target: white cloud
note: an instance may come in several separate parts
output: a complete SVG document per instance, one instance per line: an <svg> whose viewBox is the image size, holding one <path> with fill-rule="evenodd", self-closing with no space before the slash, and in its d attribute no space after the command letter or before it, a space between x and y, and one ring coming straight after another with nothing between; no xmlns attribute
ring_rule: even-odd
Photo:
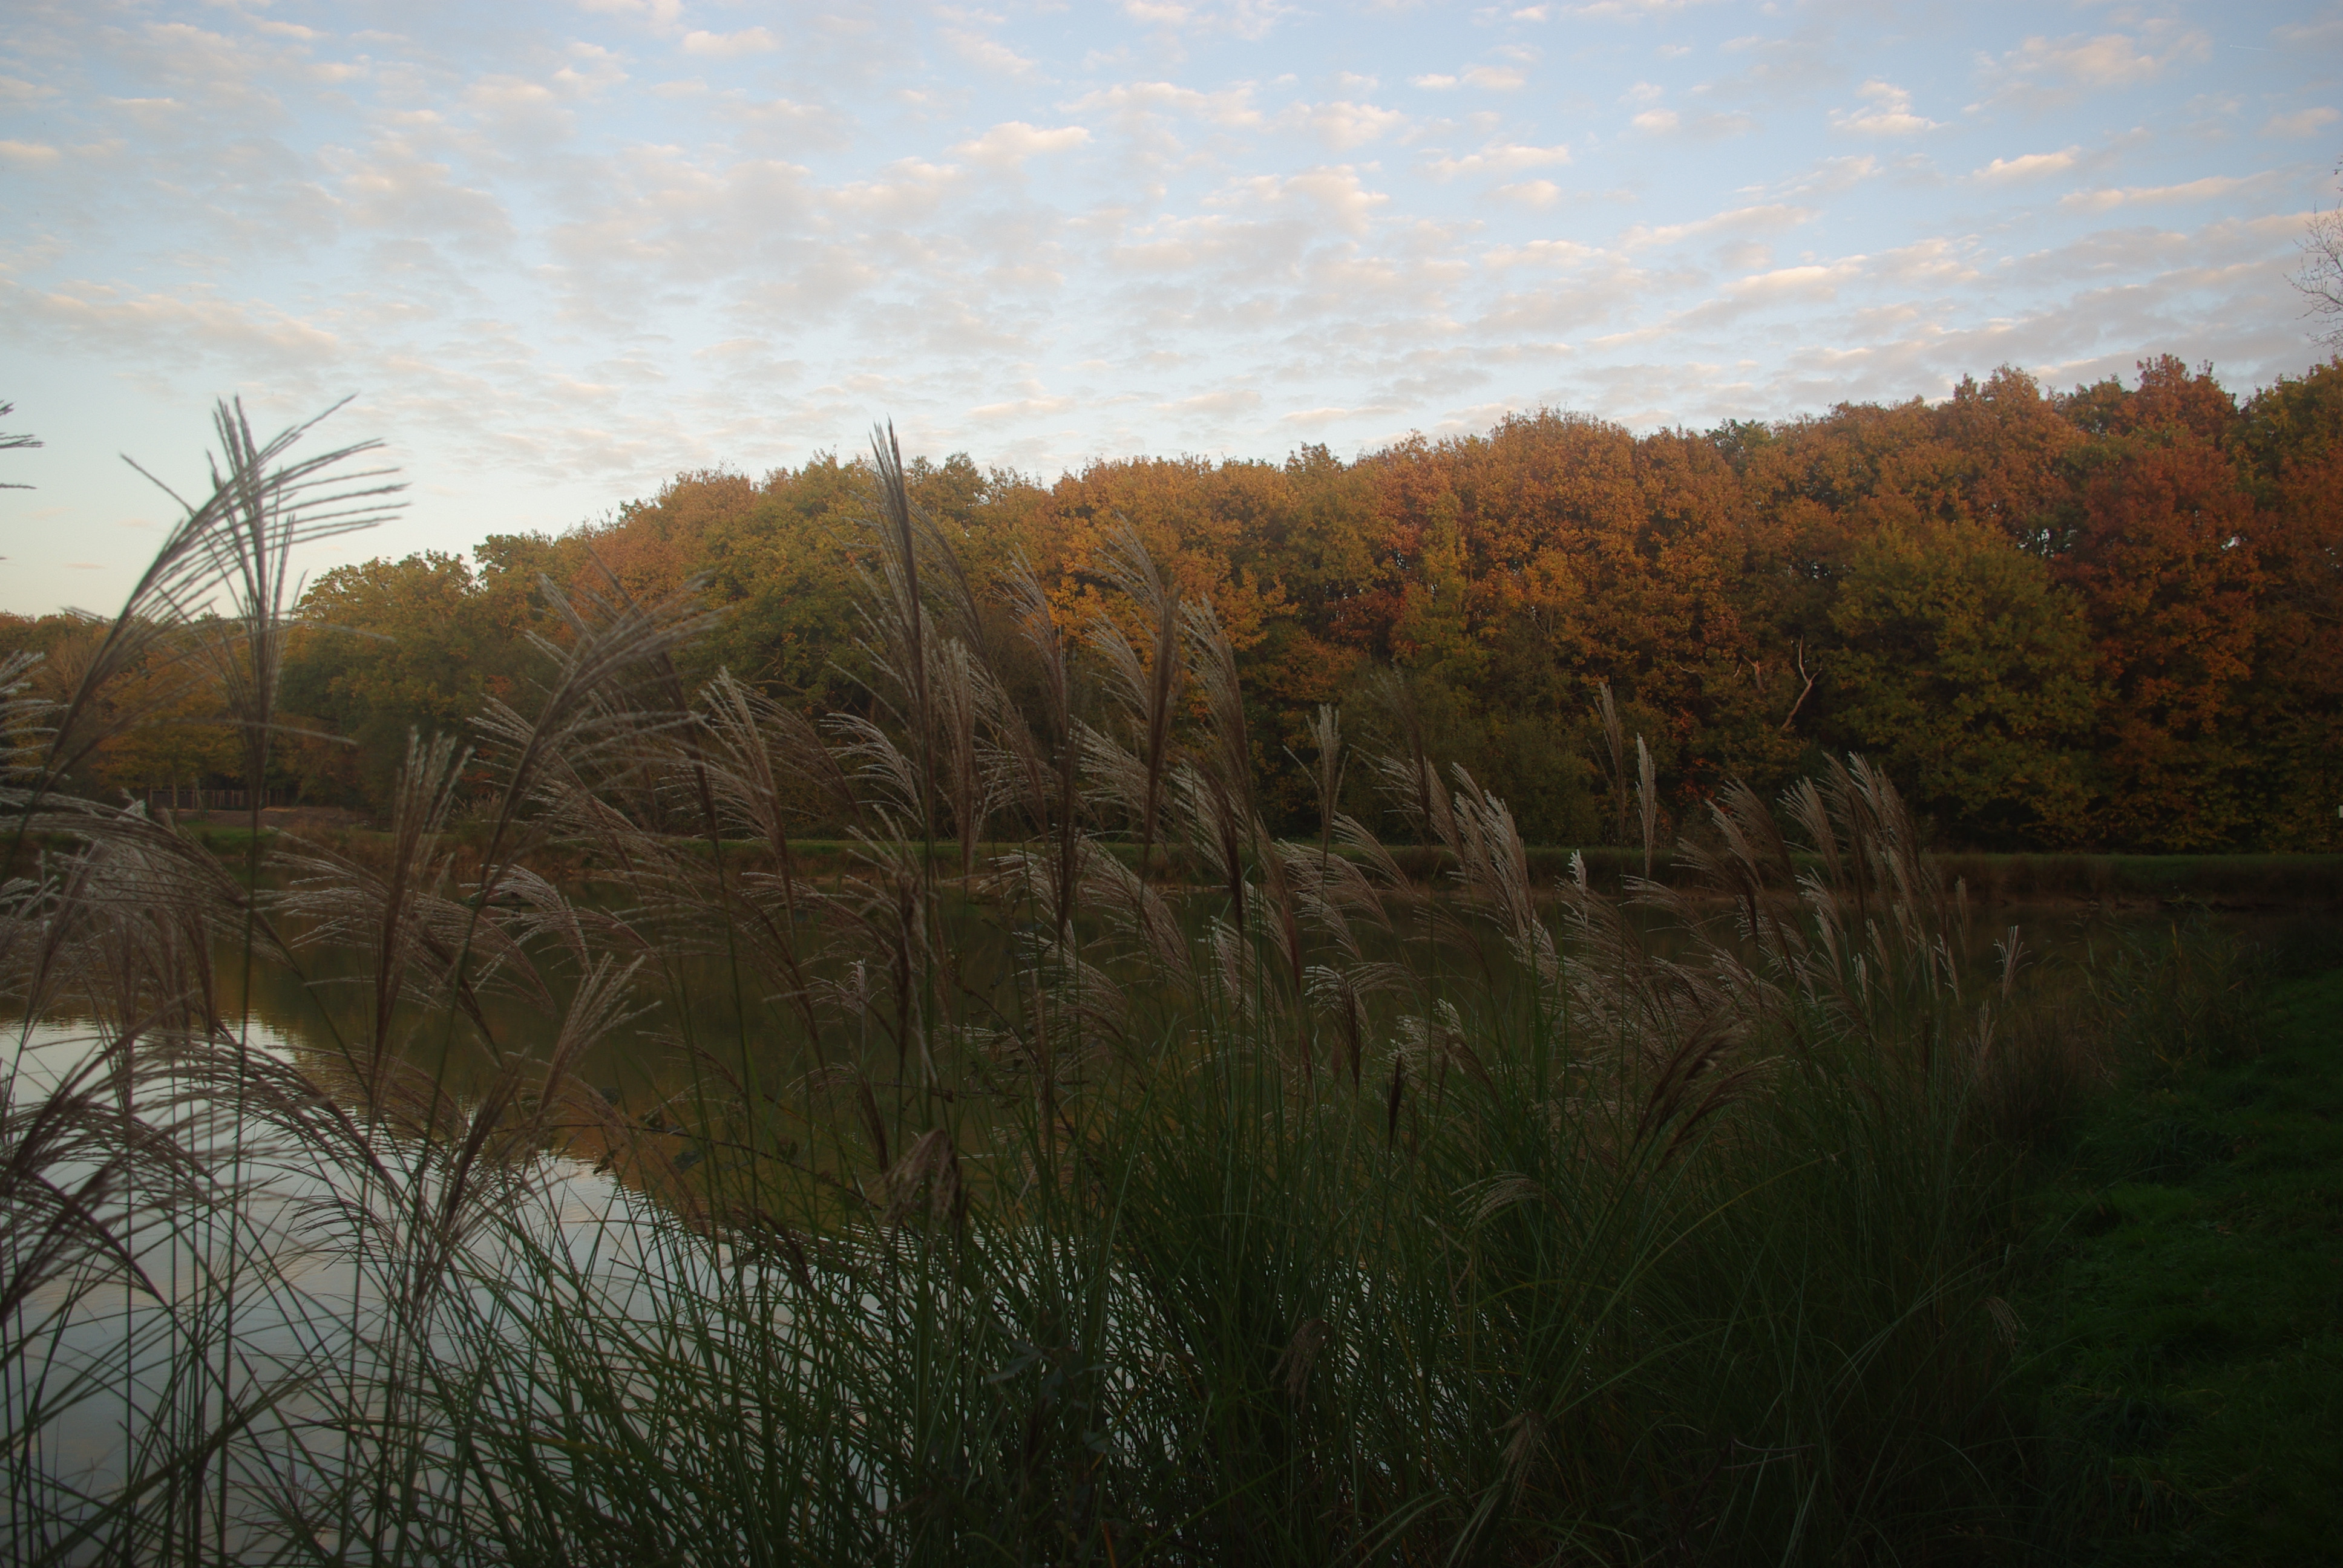
<svg viewBox="0 0 2343 1568"><path fill-rule="evenodd" d="M1342 100L1322 104L1297 106L1292 116L1334 151L1344 151L1376 141L1403 129L1410 121L1404 113L1369 104Z"/></svg>
<svg viewBox="0 0 2343 1568"><path fill-rule="evenodd" d="M1837 156L1818 160L1811 168L1765 189L1765 193L1780 196L1837 194L1880 176L1885 169L1875 154Z"/></svg>
<svg viewBox="0 0 2343 1568"><path fill-rule="evenodd" d="M502 204L488 190L459 185L448 164L426 158L406 141L393 140L377 145L367 158L345 163L338 184L342 212L355 224L392 230L412 237L495 244L509 241L517 231Z"/></svg>
<svg viewBox="0 0 2343 1568"><path fill-rule="evenodd" d="M1264 116L1252 103L1249 85L1209 93L1161 81L1121 84L1084 95L1065 106L1076 114L1099 111L1128 116L1176 113L1226 129L1252 128L1263 124Z"/></svg>
<svg viewBox="0 0 2343 1568"><path fill-rule="evenodd" d="M1224 416L1251 413L1261 406L1262 399L1260 392L1248 388L1232 388L1203 393L1182 399L1157 404L1159 408L1171 413L1195 416Z"/></svg>
<svg viewBox="0 0 2343 1568"><path fill-rule="evenodd" d="M2327 15L2309 21L2285 24L2272 30L2271 36L2282 43L2302 47L2331 47L2343 40L2343 9L2330 5Z"/></svg>
<svg viewBox="0 0 2343 1568"><path fill-rule="evenodd" d="M1069 396L1046 394L1034 387L1034 395L1012 400L980 405L970 409L968 417L983 423L1001 423L1035 417L1049 417L1066 412L1077 407L1077 400Z"/></svg>
<svg viewBox="0 0 2343 1568"><path fill-rule="evenodd" d="M2343 117L2334 107L2318 106L2289 114L2273 115L2261 127L2260 134L2265 136L2278 136L2299 139L2317 135L2322 128Z"/></svg>
<svg viewBox="0 0 2343 1568"><path fill-rule="evenodd" d="M1011 169L1021 167L1026 159L1036 156L1070 151L1088 142L1091 133L1080 125L1044 130L1021 121L1009 121L993 126L981 136L952 147L952 154L976 163Z"/></svg>
<svg viewBox="0 0 2343 1568"><path fill-rule="evenodd" d="M1474 65L1456 74L1426 74L1411 78L1413 85L1428 90L1445 91L1463 86L1499 92L1516 91L1527 84L1526 73L1515 67L1506 66Z"/></svg>
<svg viewBox="0 0 2343 1568"><path fill-rule="evenodd" d="M771 52L780 46L778 39L765 27L756 26L729 34L702 31L689 31L681 40L680 46L686 54L719 57L732 57L750 54Z"/></svg>
<svg viewBox="0 0 2343 1568"><path fill-rule="evenodd" d="M0 159L24 166L42 166L56 162L60 156L57 147L45 144L11 140L0 140Z"/></svg>
<svg viewBox="0 0 2343 1568"><path fill-rule="evenodd" d="M1875 78L1865 83L1857 92L1865 106L1854 111L1833 109L1829 119L1834 129L1865 135L1902 136L1938 128L1940 124L1912 112L1910 93L1906 89Z"/></svg>
<svg viewBox="0 0 2343 1568"><path fill-rule="evenodd" d="M2160 186L2110 188L2074 192L2061 199L2061 207L2091 212L2106 212L2125 206L2188 203L2216 200L2274 183L2274 175L2267 172L2247 176L2207 176L2196 180Z"/></svg>
<svg viewBox="0 0 2343 1568"><path fill-rule="evenodd" d="M1237 188L1252 202L1272 206L1296 203L1308 204L1342 230L1352 235L1363 234L1375 213L1391 202L1388 194L1368 189L1361 180L1357 170L1348 165L1307 170L1290 176L1261 176L1240 182Z"/></svg>
<svg viewBox="0 0 2343 1568"><path fill-rule="evenodd" d="M1280 422L1305 429L1317 429L1361 416L1373 416L1394 411L1385 408L1356 409L1345 407L1325 406L1289 412L1279 417Z"/></svg>
<svg viewBox="0 0 2343 1568"><path fill-rule="evenodd" d="M1516 144L1493 144L1461 158L1441 157L1427 165L1435 176L1443 180L1482 175L1505 175L1571 162L1571 151L1567 145L1539 146Z"/></svg>
<svg viewBox="0 0 2343 1568"><path fill-rule="evenodd" d="M1294 8L1271 0L1223 0L1222 4L1187 3L1183 0L1123 0L1122 12L1133 21L1169 31L1223 32L1250 40L1262 39L1280 19L1293 14Z"/></svg>
<svg viewBox="0 0 2343 1568"><path fill-rule="evenodd" d="M955 166L934 164L920 158L899 159L885 171L886 178L848 182L826 192L825 200L838 207L887 222L905 222L930 215L939 206L948 188L957 182L960 173Z"/></svg>
<svg viewBox="0 0 2343 1568"><path fill-rule="evenodd" d="M1727 285L1725 291L1729 297L1747 301L1772 301L1785 299L1835 300L1841 286L1862 274L1865 257L1856 256L1828 264L1811 264L1773 270L1737 279Z"/></svg>
<svg viewBox="0 0 2343 1568"><path fill-rule="evenodd" d="M337 335L295 315L264 303L227 301L208 291L136 292L111 286L79 281L49 290L30 289L0 278L0 295L13 318L37 332L90 349L107 348L152 360L196 363L220 354L281 373L312 373L341 359L346 349Z"/></svg>
<svg viewBox="0 0 2343 1568"><path fill-rule="evenodd" d="M981 69L1014 78L1029 77L1039 73L1035 60L992 38L966 29L947 27L941 36L959 55Z"/></svg>
<svg viewBox="0 0 2343 1568"><path fill-rule="evenodd" d="M2163 29L2168 39L2161 48L2122 32L2088 36L2072 35L2055 40L2038 35L2027 37L2017 48L2003 54L1996 66L2006 84L1997 95L2013 101L2044 104L2063 95L2042 85L2045 81L2059 84L2070 94L2076 90L2110 90L2147 85L2162 79L2175 65L2201 61L2211 53L2209 40L2200 32Z"/></svg>
<svg viewBox="0 0 2343 1568"><path fill-rule="evenodd" d="M679 21L682 10L681 0L578 0L580 8L588 13L622 16L645 23L656 30L665 31L673 29Z"/></svg>
<svg viewBox="0 0 2343 1568"><path fill-rule="evenodd" d="M1885 252L1871 259L1868 270L1873 277L1907 289L1924 286L1941 289L1977 284L1986 276L1956 240L1939 236Z"/></svg>
<svg viewBox="0 0 2343 1568"><path fill-rule="evenodd" d="M1734 208L1694 222L1655 227L1639 225L1630 228L1619 242L1626 249L1643 249L1722 236L1781 232L1803 225L1820 216L1819 208L1782 203L1773 203Z"/></svg>
<svg viewBox="0 0 2343 1568"><path fill-rule="evenodd" d="M1570 266L1593 258L1603 254L1593 247L1570 240L1542 239L1489 251L1482 259L1493 269L1525 266Z"/></svg>
<svg viewBox="0 0 2343 1568"><path fill-rule="evenodd" d="M1968 178L1984 184L2003 184L2027 180L2066 172L2077 166L2080 154L2079 147L2071 146L2056 152L2022 155L2013 158L1995 158L1987 165L1972 172Z"/></svg>
<svg viewBox="0 0 2343 1568"><path fill-rule="evenodd" d="M1634 115L1629 122L1632 129L1644 135L1656 136L1687 136L1709 140L1745 134L1755 127L1756 121L1749 115L1735 112L1708 112L1689 117L1675 108L1654 107ZM1630 101L1649 101L1649 95L1630 94Z"/></svg>
<svg viewBox="0 0 2343 1568"><path fill-rule="evenodd" d="M11 107L24 107L56 99L60 90L54 85L34 83L13 75L0 75L0 105Z"/></svg>

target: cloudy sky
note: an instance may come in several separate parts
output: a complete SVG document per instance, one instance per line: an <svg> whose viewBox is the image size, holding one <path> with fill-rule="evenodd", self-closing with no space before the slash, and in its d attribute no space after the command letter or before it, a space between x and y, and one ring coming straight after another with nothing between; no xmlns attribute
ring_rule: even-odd
<svg viewBox="0 0 2343 1568"><path fill-rule="evenodd" d="M2210 361L2240 389L2304 368L2316 356L2289 276L2307 216L2332 204L2343 133L2343 4L1622 0L1511 5L1178 0L840 8L711 0L356 4L10 0L0 15L0 394L46 447L1 457L0 541L0 608L107 607L151 548L168 507L118 461L126 452L177 483L200 477L208 399L236 392L272 427L350 396L331 433L386 438L414 487L400 523L316 558L467 546L488 531L569 527L690 467L793 466L891 417L909 448L1052 475L1091 456L1182 452L1275 457L1316 441L1346 457L1403 435L1483 429L1509 409L1557 405L1644 427L1816 412L1840 400L1941 397L1960 376L2010 362L2065 387L2166 351Z"/></svg>

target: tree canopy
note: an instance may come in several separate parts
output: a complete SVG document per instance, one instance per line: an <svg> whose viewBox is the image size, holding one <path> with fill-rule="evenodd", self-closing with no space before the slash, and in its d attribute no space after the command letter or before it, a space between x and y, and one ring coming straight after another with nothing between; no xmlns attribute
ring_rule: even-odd
<svg viewBox="0 0 2343 1568"><path fill-rule="evenodd" d="M1732 777L1771 789L1847 749L1870 754L1911 794L1940 843L1976 848L2336 849L2343 792L2343 361L2328 361L2238 401L2210 372L2164 357L2117 378L2052 394L2006 367L1936 403L1845 404L1815 417L1649 434L1551 409L1510 417L1483 435L1408 439L1347 462L1317 446L1277 462L1185 457L1099 459L1049 484L960 455L910 464L910 487L1002 618L988 634L1016 641L1000 585L1022 562L1081 623L1101 594L1107 542L1128 524L1184 599L1211 603L1239 654L1263 799L1300 822L1311 815L1307 727L1318 703L1346 703L1345 724L1374 726L1367 689L1394 669L1433 747L1513 805L1528 836L1559 843L1618 837L1620 769L1594 709L1606 685L1627 732L1645 738L1671 813L1681 817ZM534 637L563 635L537 588L650 600L693 584L726 614L683 676L704 679L720 668L810 714L860 705L857 545L870 478L865 463L828 455L758 479L723 469L684 474L612 517L558 536L492 536L467 560L431 553L336 568L310 588L287 672L286 705L348 747L307 742L281 753L310 798L367 801L385 787L410 729L458 729L488 696L526 703ZM123 748L96 782L128 786L206 763ZM0 639L70 646L72 628L16 619Z"/></svg>

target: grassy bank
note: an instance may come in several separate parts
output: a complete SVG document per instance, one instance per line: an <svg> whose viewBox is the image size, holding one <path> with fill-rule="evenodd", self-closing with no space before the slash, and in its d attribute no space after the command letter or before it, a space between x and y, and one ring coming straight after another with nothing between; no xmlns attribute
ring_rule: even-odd
<svg viewBox="0 0 2343 1568"><path fill-rule="evenodd" d="M2046 1223L2045 1272L2029 1292L2027 1309L2051 1350L2043 1395L2047 1429L2072 1448L2080 1548L2107 1563L2292 1563L2343 1561L2343 970L2284 983L2250 1017L2223 1016L2220 1028L2161 1031L2164 1049L2133 1054L2115 1092L2091 1108L2072 1168L2036 1199Z"/></svg>

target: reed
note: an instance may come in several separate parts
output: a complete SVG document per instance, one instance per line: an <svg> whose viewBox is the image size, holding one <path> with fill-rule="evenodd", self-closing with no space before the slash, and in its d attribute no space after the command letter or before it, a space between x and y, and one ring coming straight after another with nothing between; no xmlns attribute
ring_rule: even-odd
<svg viewBox="0 0 2343 1568"><path fill-rule="evenodd" d="M540 690L409 749L385 843L365 858L254 833L242 881L176 829L60 793L125 661L180 638L221 664L255 774L265 765L290 546L373 505L382 482L256 442L228 408L218 497L196 506L68 698L43 704L6 668L12 831L72 844L5 888L0 955L18 1047L0 1097L0 1311L11 1560L61 1562L1305 1563L2003 1560L2049 1538L2032 1443L2006 1393L2023 1333L2007 1305L2006 1201L2044 1050L2014 933L1997 980L1964 968L1964 898L1937 880L1892 784L1855 759L1771 805L1735 789L1676 847L1682 875L1664 886L1649 751L1610 727L1616 815L1637 802L1645 876L1541 890L1506 803L1410 746L1370 769L1393 814L1452 869L1426 886L1340 799L1350 757L1331 708L1313 726L1318 835L1281 842L1262 823L1251 717L1212 608L1182 599L1130 528L1109 535L1093 614L1077 625L1028 568L979 586L911 500L890 432L877 438L856 709L799 715L726 674L689 689L672 657L709 624L689 595L656 605L543 586L558 620ZM362 956L357 1005L317 995L321 1050L273 1052L222 1002L221 961L295 972L327 943ZM621 1023L649 1018L689 1074L653 1113L581 1083L578 1061ZM803 875L790 835L809 821L849 825L845 874ZM619 891L590 901L544 871L584 854ZM972 918L1004 928L990 969L957 935ZM541 1039L501 1034L500 997L547 1020ZM987 594L1011 607L1013 643L988 643ZM1182 896L1161 874L1175 856L1202 886Z"/></svg>

